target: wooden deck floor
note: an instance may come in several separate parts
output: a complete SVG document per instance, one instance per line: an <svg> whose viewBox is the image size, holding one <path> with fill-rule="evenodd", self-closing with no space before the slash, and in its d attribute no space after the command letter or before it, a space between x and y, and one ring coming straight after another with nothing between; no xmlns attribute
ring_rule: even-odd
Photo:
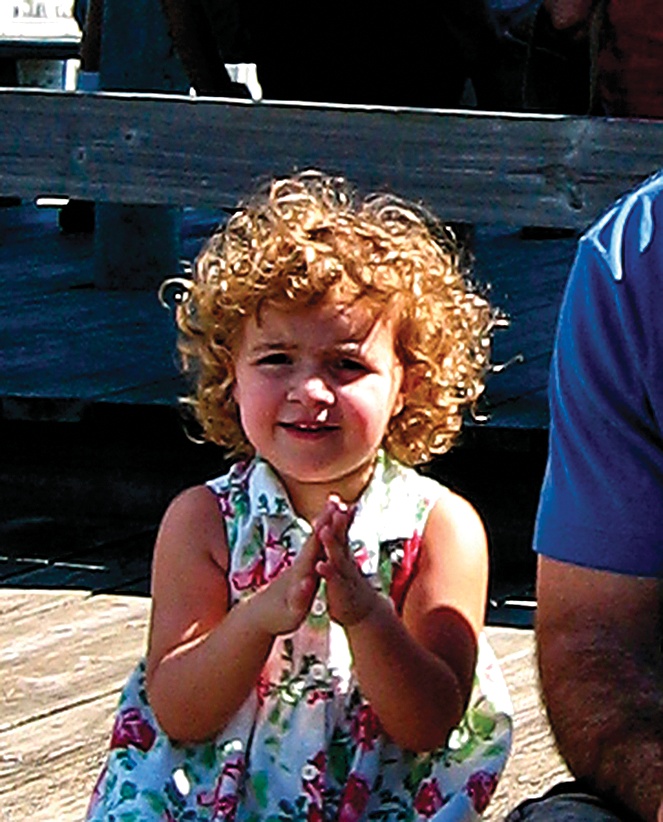
<svg viewBox="0 0 663 822"><path fill-rule="evenodd" d="M0 589L0 662L3 668L2 697L0 707L0 818L5 822L27 820L34 822L75 822L81 819L106 751L119 689L139 656L143 653L150 598L137 595L100 594L92 596L86 590L6 587ZM567 773L555 751L537 694L531 629L489 626L488 634L505 673L515 707L515 742L512 756L486 818L495 822L502 819L506 811L526 797L540 793Z"/></svg>

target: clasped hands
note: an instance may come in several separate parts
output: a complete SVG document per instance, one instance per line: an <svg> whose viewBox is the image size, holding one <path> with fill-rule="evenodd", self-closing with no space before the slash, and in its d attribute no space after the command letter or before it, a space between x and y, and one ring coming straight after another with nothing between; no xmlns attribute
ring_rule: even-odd
<svg viewBox="0 0 663 822"><path fill-rule="evenodd" d="M346 505L337 495L330 495L322 512L314 524L314 530L291 565L253 596L261 628L273 635L288 633L297 629L309 613L321 578L326 581L328 610L331 618L346 628L365 619L378 602L379 595L360 571L350 551L348 540L348 531L354 515L354 507Z"/></svg>

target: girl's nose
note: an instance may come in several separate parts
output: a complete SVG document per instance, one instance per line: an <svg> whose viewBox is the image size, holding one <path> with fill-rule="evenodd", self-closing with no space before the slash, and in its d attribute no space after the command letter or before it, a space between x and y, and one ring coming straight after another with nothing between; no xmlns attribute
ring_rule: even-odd
<svg viewBox="0 0 663 822"><path fill-rule="evenodd" d="M319 376L315 375L310 375L299 380L293 385L288 393L287 399L299 402L307 406L330 405L334 403L334 394L327 382Z"/></svg>

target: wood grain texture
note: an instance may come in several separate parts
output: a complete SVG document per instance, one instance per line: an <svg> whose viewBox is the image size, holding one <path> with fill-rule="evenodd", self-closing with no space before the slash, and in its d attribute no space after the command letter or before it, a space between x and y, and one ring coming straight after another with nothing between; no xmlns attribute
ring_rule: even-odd
<svg viewBox="0 0 663 822"><path fill-rule="evenodd" d="M663 123L572 116L450 111L247 101L141 94L52 92L26 89L0 92L0 193L7 195L67 194L114 203L233 206L255 179L311 167L342 174L365 189L392 189L408 197L422 200L447 218L479 222L581 227L590 223L609 202L663 165Z"/></svg>
<svg viewBox="0 0 663 822"><path fill-rule="evenodd" d="M90 596L81 591L4 589L0 589L0 662L3 672L0 718L0 821L77 822L81 819L107 749L117 697L127 675L144 650L149 607L148 597L116 596ZM525 798L543 791L566 773L555 751L538 697L533 657L532 630L488 627L488 635L505 674L515 708L515 737L513 754L486 818L492 822L500 821L505 811Z"/></svg>

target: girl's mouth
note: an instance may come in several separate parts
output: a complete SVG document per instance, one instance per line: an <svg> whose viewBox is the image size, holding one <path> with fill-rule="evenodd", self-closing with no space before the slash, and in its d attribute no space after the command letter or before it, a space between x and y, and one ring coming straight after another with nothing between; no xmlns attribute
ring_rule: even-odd
<svg viewBox="0 0 663 822"><path fill-rule="evenodd" d="M305 436L316 436L329 433L338 430L339 426L327 423L305 422L289 423L283 422L278 425L287 431L296 435Z"/></svg>

